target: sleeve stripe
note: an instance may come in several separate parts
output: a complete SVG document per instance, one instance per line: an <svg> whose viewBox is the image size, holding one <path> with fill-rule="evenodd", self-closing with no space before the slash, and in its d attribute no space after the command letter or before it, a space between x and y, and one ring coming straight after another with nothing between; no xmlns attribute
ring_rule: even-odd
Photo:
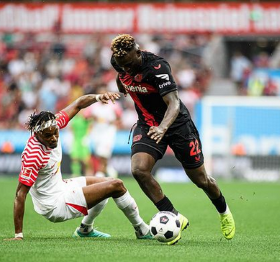
<svg viewBox="0 0 280 262"><path fill-rule="evenodd" d="M25 154L22 159L24 161L31 162L29 161L34 161L39 162L37 163L43 162L43 163L48 161L49 158L47 157L43 158L38 155L35 153L31 154L28 154L30 155Z"/></svg>
<svg viewBox="0 0 280 262"><path fill-rule="evenodd" d="M23 154L23 157L24 159L37 158L42 161L44 161L48 159L49 158L48 154L47 156L42 156L40 152L36 151L32 151L26 150L26 153Z"/></svg>
<svg viewBox="0 0 280 262"><path fill-rule="evenodd" d="M50 152L46 151L48 152L44 152L42 145L39 144L34 141L30 141L30 143L28 143L27 148L29 148L34 149L32 148L42 151L43 154L47 154Z"/></svg>
<svg viewBox="0 0 280 262"><path fill-rule="evenodd" d="M35 143L35 146L32 142L26 147L29 149L34 149L42 151L43 154L47 155L47 152L43 152L45 151L41 148L43 147L37 146Z"/></svg>
<svg viewBox="0 0 280 262"><path fill-rule="evenodd" d="M28 156L33 156L37 157L35 156L41 157L39 158L43 160L48 158L48 155L42 155L42 154L41 152L36 150L37 151L32 150L34 151L31 151L27 149L24 153L23 156L23 157L27 157L28 159Z"/></svg>

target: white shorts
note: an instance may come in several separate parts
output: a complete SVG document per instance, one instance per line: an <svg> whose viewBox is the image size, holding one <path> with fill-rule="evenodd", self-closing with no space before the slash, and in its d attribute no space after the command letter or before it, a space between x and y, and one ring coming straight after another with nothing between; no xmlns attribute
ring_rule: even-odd
<svg viewBox="0 0 280 262"><path fill-rule="evenodd" d="M43 216L52 222L62 222L67 220L72 219L86 215L87 215L87 207L86 200L83 193L82 188L86 186L86 177L76 177L78 178L65 179L64 181L66 184L65 190L57 201L55 209L54 209Z"/></svg>

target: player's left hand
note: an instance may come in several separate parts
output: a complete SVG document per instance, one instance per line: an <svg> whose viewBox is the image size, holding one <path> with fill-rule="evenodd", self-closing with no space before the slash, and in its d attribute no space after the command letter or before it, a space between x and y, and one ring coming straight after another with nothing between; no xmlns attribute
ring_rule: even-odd
<svg viewBox="0 0 280 262"><path fill-rule="evenodd" d="M109 100L110 100L114 103L116 102L114 101L120 98L120 94L118 93L111 92L107 92L103 94L100 94L100 99L103 104L108 104Z"/></svg>
<svg viewBox="0 0 280 262"><path fill-rule="evenodd" d="M148 133L147 134L151 139L155 140L157 144L161 141L166 131L160 127L158 126L151 126Z"/></svg>

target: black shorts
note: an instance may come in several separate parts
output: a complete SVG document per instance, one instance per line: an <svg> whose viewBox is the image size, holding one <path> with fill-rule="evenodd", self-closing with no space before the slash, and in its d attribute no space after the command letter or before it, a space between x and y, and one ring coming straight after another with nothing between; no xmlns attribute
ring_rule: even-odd
<svg viewBox="0 0 280 262"><path fill-rule="evenodd" d="M202 151L202 147L198 132L192 120L188 120L186 123L180 126L173 129L169 129L158 145L156 141L151 139L147 134L150 127L137 124L136 128L134 129L133 136L133 142L131 147L132 155L139 152L144 152L149 154L154 157L156 161L162 158L168 146L172 149L174 153L176 158L180 161L183 167L189 169L200 167L204 162L204 157Z"/></svg>

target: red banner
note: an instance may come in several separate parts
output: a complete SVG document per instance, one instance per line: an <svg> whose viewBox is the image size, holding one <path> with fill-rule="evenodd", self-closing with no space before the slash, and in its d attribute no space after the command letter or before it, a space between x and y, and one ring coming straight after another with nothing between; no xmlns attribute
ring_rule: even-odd
<svg viewBox="0 0 280 262"><path fill-rule="evenodd" d="M183 4L97 4L86 3L82 4L41 4L32 3L28 4L0 4L0 31L43 32L53 30L55 24L60 23L62 32L69 33L91 33L95 32L110 33L145 33L149 32L162 33L199 33L214 32L224 34L279 34L280 30L280 4L276 3L249 4L237 3L211 3L197 4L193 3Z"/></svg>

